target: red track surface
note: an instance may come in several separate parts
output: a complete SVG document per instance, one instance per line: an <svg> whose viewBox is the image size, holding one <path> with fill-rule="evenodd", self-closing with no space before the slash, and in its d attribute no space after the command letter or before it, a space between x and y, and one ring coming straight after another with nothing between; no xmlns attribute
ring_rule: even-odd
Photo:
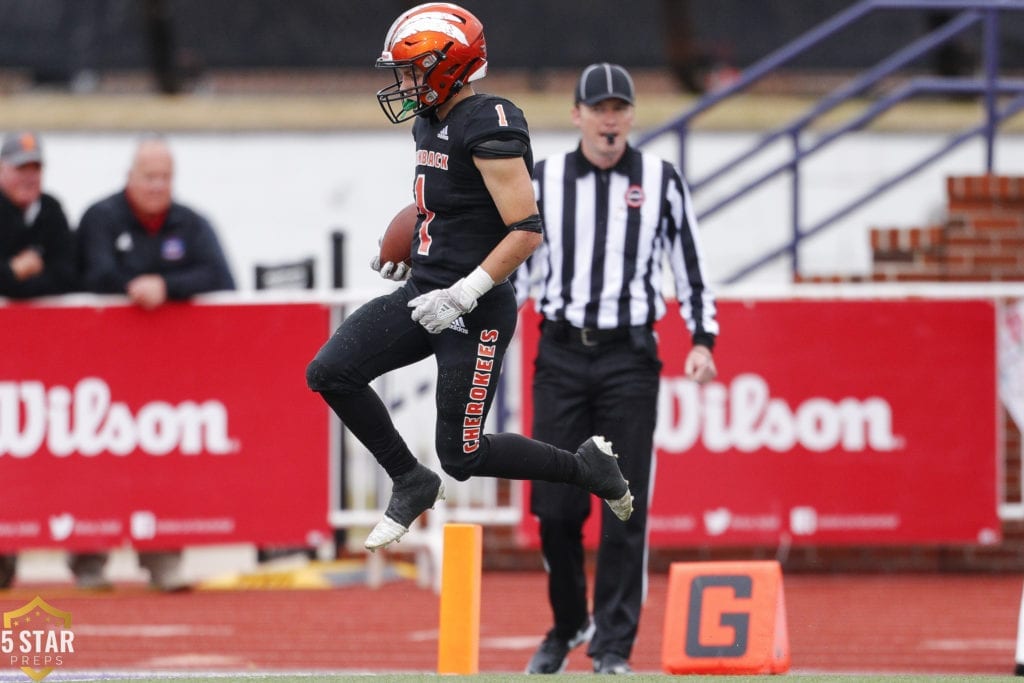
<svg viewBox="0 0 1024 683"><path fill-rule="evenodd" d="M438 596L406 579L375 589L356 586L326 590L194 592L162 595L137 586L121 586L109 593L82 592L66 586L22 586L0 593L0 611L15 610L37 594L55 606L72 613L76 650L63 669L142 670L273 670L435 671L437 659ZM1012 674L1023 580L1014 575L892 575L846 576L791 575L784 578L793 671L997 674ZM520 672L550 622L542 573L486 573L483 578L480 663L481 672ZM636 671L659 672L667 576L653 576L632 663ZM580 649L571 656L569 671L587 671L590 662Z"/></svg>

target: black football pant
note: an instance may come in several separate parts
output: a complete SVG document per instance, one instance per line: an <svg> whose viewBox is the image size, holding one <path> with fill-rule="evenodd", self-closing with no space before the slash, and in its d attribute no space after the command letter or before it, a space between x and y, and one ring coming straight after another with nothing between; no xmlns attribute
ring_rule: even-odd
<svg viewBox="0 0 1024 683"><path fill-rule="evenodd" d="M632 517L624 524L602 503L601 533L594 579L593 609L596 631L587 651L590 656L612 652L628 659L631 653L647 588L647 522L660 370L654 334L647 328L632 328L628 337L594 346L553 334L547 323L539 345L533 389L534 407L533 438L566 448L596 433L610 440L635 499ZM568 640L586 620L588 612L582 529L590 512L592 495L576 487L545 482L532 482L531 511L539 518L543 556L549 573L549 599L553 612L555 633Z"/></svg>
<svg viewBox="0 0 1024 683"><path fill-rule="evenodd" d="M434 355L437 365L435 446L443 471L461 482L473 475L568 482L576 477L575 446L568 452L515 434L482 434L497 385L502 361L515 327L517 315L514 293L507 282L498 285L479 300L477 307L444 332L434 336L412 319L408 302L421 292L411 280L393 292L370 301L348 315L306 368L307 385L322 396L352 434L370 451L392 478L414 469L417 463L377 393L369 385L376 377Z"/></svg>

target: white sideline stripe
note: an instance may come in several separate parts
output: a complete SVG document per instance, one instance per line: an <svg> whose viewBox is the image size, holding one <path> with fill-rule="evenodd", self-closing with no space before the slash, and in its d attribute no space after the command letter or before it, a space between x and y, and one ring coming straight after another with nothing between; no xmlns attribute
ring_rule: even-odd
<svg viewBox="0 0 1024 683"><path fill-rule="evenodd" d="M205 653L188 653L184 654L150 658L142 661L140 665L145 668L165 669L192 669L210 667L219 667L223 668L230 667L244 668L249 661L243 657L221 655Z"/></svg>
<svg viewBox="0 0 1024 683"><path fill-rule="evenodd" d="M231 636L235 634L234 626L227 625L212 626L204 625L178 624L112 624L106 625L84 624L72 627L76 635L84 635L117 638L163 638L187 636Z"/></svg>
<svg viewBox="0 0 1024 683"><path fill-rule="evenodd" d="M536 635L525 635L521 636L511 636L484 638L480 638L480 648L494 650L529 650L538 646L543 637ZM409 634L409 640L415 642L434 640L438 639L438 629L414 631Z"/></svg>
<svg viewBox="0 0 1024 683"><path fill-rule="evenodd" d="M483 638L479 641L481 649L500 650L531 650L535 648L540 644L542 637L535 635L528 636L516 636Z"/></svg>
<svg viewBox="0 0 1024 683"><path fill-rule="evenodd" d="M420 642L430 640L436 640L439 636L439 629L428 629L426 630L422 630L410 632L409 636L409 640L415 642Z"/></svg>
<svg viewBox="0 0 1024 683"><path fill-rule="evenodd" d="M920 649L939 651L1010 651L1014 650L1016 643L1013 639L981 638L975 639L948 639L926 640L921 643Z"/></svg>

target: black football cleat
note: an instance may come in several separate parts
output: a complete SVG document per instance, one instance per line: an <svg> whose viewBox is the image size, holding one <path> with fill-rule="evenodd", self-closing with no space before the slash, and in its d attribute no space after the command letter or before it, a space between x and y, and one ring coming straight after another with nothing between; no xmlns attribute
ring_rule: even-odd
<svg viewBox="0 0 1024 683"><path fill-rule="evenodd" d="M595 625L589 617L586 622L568 641L556 636L554 630L549 631L528 664L525 673L530 674L550 674L561 673L567 665L569 652L573 649L591 639L595 630Z"/></svg>
<svg viewBox="0 0 1024 683"><path fill-rule="evenodd" d="M383 518L368 535L364 545L369 551L375 551L401 539L408 531L413 522L426 510L432 508L435 502L445 498L445 488L440 476L418 462L413 470L397 477L393 480L392 495Z"/></svg>
<svg viewBox="0 0 1024 683"><path fill-rule="evenodd" d="M618 519L625 521L630 518L633 508L633 497L628 488L628 481L624 478L618 465L618 456L613 452L612 444L600 436L593 436L581 445L576 452L579 467L577 483L592 493L604 499Z"/></svg>
<svg viewBox="0 0 1024 683"><path fill-rule="evenodd" d="M593 660L593 669L595 674L627 675L633 672L627 660L619 655L613 653L597 654Z"/></svg>

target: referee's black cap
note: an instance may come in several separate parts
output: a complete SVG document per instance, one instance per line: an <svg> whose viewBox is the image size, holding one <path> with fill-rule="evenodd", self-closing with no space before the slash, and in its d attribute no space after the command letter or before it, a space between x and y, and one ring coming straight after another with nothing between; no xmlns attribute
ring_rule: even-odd
<svg viewBox="0 0 1024 683"><path fill-rule="evenodd" d="M635 92L633 80L627 70L619 65L607 63L596 63L588 66L583 70L576 88L575 97L576 105L581 103L592 106L604 100L614 98L620 99L632 105L635 104Z"/></svg>

